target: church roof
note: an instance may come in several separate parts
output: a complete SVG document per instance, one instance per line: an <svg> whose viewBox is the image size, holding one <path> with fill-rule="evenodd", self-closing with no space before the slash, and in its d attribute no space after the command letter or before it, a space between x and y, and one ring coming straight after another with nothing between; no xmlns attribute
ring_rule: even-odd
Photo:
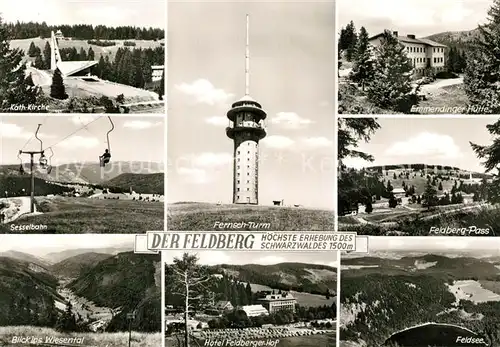
<svg viewBox="0 0 500 347"><path fill-rule="evenodd" d="M61 72L64 76L70 76L94 65L98 64L98 62L96 61L60 61L57 63L57 67Z"/></svg>

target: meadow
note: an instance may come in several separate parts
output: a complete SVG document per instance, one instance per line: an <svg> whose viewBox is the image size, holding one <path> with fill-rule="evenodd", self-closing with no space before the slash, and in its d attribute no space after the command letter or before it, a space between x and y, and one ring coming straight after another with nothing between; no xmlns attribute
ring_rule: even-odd
<svg viewBox="0 0 500 347"><path fill-rule="evenodd" d="M167 224L168 230L175 231L189 230L190 231L200 230L207 231L236 230L245 231L310 231L334 231L334 211L302 208L303 207L259 206L235 205L221 205L206 203L178 203L167 205ZM245 227L217 227L215 223L241 223L243 222L248 223Z"/></svg>
<svg viewBox="0 0 500 347"><path fill-rule="evenodd" d="M125 200L77 198L71 197L36 197L36 210L42 214L22 216L18 219L5 225L5 228L10 229L10 224L20 225L25 224L34 224L47 225L48 229L43 232L57 233L139 233L151 230L164 230L164 202L149 202Z"/></svg>
<svg viewBox="0 0 500 347"><path fill-rule="evenodd" d="M33 344L12 344L13 337L32 337L45 339L47 337L56 337L60 338L71 337L84 337L84 343L77 345L81 347L119 347L128 346L128 342L129 336L128 332L108 333L81 333L63 334L49 328L26 326L8 326L6 327L0 327L0 346L19 346L17 347L33 346ZM131 346L136 347L156 347L161 346L161 333L142 333L132 332ZM44 344L47 346L56 346L53 344ZM63 347L66 345L56 344ZM69 344L65 346L75 346Z"/></svg>

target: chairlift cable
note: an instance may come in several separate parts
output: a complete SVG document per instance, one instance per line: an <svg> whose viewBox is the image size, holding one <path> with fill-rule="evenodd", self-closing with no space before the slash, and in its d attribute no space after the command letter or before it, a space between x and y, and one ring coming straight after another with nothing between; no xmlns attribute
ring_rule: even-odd
<svg viewBox="0 0 500 347"><path fill-rule="evenodd" d="M48 147L54 147L56 146L76 133L80 131L89 125L97 121L97 120L102 119L99 117L93 120L88 123L84 124L84 125L68 135L59 141L55 143Z"/></svg>

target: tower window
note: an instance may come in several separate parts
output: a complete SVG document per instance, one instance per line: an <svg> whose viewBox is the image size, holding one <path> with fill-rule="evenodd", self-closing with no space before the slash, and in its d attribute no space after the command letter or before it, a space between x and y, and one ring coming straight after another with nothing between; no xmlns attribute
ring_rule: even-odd
<svg viewBox="0 0 500 347"><path fill-rule="evenodd" d="M247 166L248 170L250 167L248 164Z"/></svg>
<svg viewBox="0 0 500 347"><path fill-rule="evenodd" d="M240 182L240 180L237 180L238 185ZM247 182L248 184L248 181Z"/></svg>
<svg viewBox="0 0 500 347"><path fill-rule="evenodd" d="M250 154L250 151L248 151L247 154Z"/></svg>
<svg viewBox="0 0 500 347"><path fill-rule="evenodd" d="M247 191L249 191L249 188L247 188Z"/></svg>
<svg viewBox="0 0 500 347"><path fill-rule="evenodd" d="M238 158L237 161L240 162L240 158Z"/></svg>
<svg viewBox="0 0 500 347"><path fill-rule="evenodd" d="M240 188L237 188L238 193L240 190Z"/></svg>
<svg viewBox="0 0 500 347"><path fill-rule="evenodd" d="M246 183L249 183L249 180L247 180ZM239 184L239 181L238 182Z"/></svg>
<svg viewBox="0 0 500 347"><path fill-rule="evenodd" d="M250 161L250 158L247 158L247 161Z"/></svg>
<svg viewBox="0 0 500 347"><path fill-rule="evenodd" d="M238 149L237 154L240 154L240 151Z"/></svg>
<svg viewBox="0 0 500 347"><path fill-rule="evenodd" d="M237 173L237 177L241 176L240 175L240 173Z"/></svg>
<svg viewBox="0 0 500 347"><path fill-rule="evenodd" d="M238 164L237 169L240 169L240 166Z"/></svg>
<svg viewBox="0 0 500 347"><path fill-rule="evenodd" d="M247 176L249 176L251 174L247 172Z"/></svg>

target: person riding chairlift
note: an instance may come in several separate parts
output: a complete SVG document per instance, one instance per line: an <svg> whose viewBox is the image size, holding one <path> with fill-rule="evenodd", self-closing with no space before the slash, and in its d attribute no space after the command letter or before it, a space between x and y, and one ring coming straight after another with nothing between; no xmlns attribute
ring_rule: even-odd
<svg viewBox="0 0 500 347"><path fill-rule="evenodd" d="M100 162L100 166L103 167L105 166L105 164L109 163L111 156L108 149L105 149L105 151L103 155L101 156L99 156Z"/></svg>

